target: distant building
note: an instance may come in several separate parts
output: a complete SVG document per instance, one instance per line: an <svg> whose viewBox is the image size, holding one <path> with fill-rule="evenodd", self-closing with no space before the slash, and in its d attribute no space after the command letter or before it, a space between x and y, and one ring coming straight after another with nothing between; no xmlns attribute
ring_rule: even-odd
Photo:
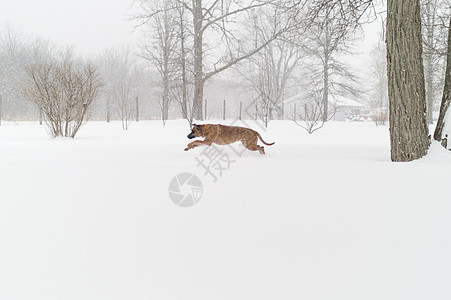
<svg viewBox="0 0 451 300"><path fill-rule="evenodd" d="M331 96L328 102L331 120L342 121L371 121L369 114L369 108L368 106L357 101L340 96ZM304 94L300 93L289 98L283 101L285 114L286 118L293 119L295 113L298 116L305 108L310 109L316 105L317 107L322 106L319 99L315 104L315 99L310 98Z"/></svg>

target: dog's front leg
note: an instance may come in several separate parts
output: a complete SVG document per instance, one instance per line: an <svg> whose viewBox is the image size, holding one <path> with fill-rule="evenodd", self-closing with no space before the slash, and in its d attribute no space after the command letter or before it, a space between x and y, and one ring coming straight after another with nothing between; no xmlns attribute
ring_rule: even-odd
<svg viewBox="0 0 451 300"><path fill-rule="evenodd" d="M193 149L198 146L203 145L211 146L212 143L213 142L204 140L204 141L199 140L197 141L190 142L184 150L184 151L188 151L189 149Z"/></svg>
<svg viewBox="0 0 451 300"><path fill-rule="evenodd" d="M185 151L189 151L187 150L192 149L196 147L197 147L197 143L196 142L198 141L192 141L194 142L190 142L184 150Z"/></svg>

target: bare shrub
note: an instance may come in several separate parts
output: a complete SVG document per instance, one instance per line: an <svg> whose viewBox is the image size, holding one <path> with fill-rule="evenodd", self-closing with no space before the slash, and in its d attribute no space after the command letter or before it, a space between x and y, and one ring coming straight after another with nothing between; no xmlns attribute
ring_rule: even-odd
<svg viewBox="0 0 451 300"><path fill-rule="evenodd" d="M374 109L372 115L371 114L371 119L375 122L376 126L382 125L386 125L386 124L388 121L388 108L386 107L384 108L378 108Z"/></svg>
<svg viewBox="0 0 451 300"><path fill-rule="evenodd" d="M299 126L303 128L310 134L322 128L326 122L335 116L336 110L336 106L328 103L327 118L324 117L324 102L320 91L315 91L317 92L312 93L305 100L300 102L299 105L300 106L298 110L293 112L294 122Z"/></svg>
<svg viewBox="0 0 451 300"><path fill-rule="evenodd" d="M74 138L79 129L86 122L89 108L92 103L98 96L102 86L97 69L94 65L81 63L75 63L73 60L67 59L62 62L50 62L30 65L26 69L28 80L22 89L27 99L35 103L44 115L46 124L52 136L55 137L61 136Z"/></svg>

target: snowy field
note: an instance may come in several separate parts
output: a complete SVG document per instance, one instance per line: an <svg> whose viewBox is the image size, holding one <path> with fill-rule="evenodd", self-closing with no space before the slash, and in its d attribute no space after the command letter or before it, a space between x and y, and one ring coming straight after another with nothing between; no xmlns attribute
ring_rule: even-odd
<svg viewBox="0 0 451 300"><path fill-rule="evenodd" d="M264 299L351 300L451 299L451 153L434 143L427 157L410 163L391 163L389 157L388 127L377 127L372 123L330 123L311 136L290 121L273 121L266 132L251 120L247 124L260 132L267 142L276 142L275 146L265 147L267 155L246 151L239 145L212 148L218 153L206 152L201 148L183 152L189 131L186 121L169 121L164 129L159 121L133 123L128 132L122 131L119 123L92 122L83 127L75 139L51 139L42 125L1 123L0 136L0 299L51 300L124 299L260 300ZM199 202L191 207L179 207L171 201L168 191L170 180L182 172L194 173L202 181L203 191Z"/></svg>

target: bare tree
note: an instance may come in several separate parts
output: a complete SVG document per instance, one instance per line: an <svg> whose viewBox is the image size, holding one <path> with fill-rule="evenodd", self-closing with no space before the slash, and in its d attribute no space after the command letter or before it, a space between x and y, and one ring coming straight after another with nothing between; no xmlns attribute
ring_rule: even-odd
<svg viewBox="0 0 451 300"><path fill-rule="evenodd" d="M189 23L185 20L186 16L184 6L178 6L177 11L179 19L178 26L179 24L179 42L178 61L180 68L180 73L178 77L180 79L177 83L174 96L180 107L182 113L182 117L188 121L191 128L193 123L194 117L194 102L192 98L190 99L190 95L194 94L189 92L190 86L190 82L192 82L189 70L190 70L188 61L190 61L190 57L192 56L192 52L188 50L188 45L187 45L189 38L188 34L189 28L184 24Z"/></svg>
<svg viewBox="0 0 451 300"><path fill-rule="evenodd" d="M320 129L324 126L325 122L324 117L323 119L324 107L323 94L321 90L310 92L308 96L297 103L299 105L293 107L293 121L299 126L303 128L310 134L311 134ZM328 115L331 119L335 115L336 109L334 105L328 105Z"/></svg>
<svg viewBox="0 0 451 300"><path fill-rule="evenodd" d="M25 69L27 65L40 63L46 61L50 55L50 43L41 39L32 39L11 28L7 27L4 31L0 31L0 93L3 97L3 118L13 120L36 119L38 115L38 111L33 103L27 100L21 92L21 87L27 76Z"/></svg>
<svg viewBox="0 0 451 300"><path fill-rule="evenodd" d="M351 46L355 39L355 23L351 23L348 19L337 17L341 15L342 6L337 6L335 1L330 1L322 5L323 10L318 12L310 23L306 41L303 43L311 59L308 63L310 74L315 86L321 86L322 94L323 120L325 122L330 119L328 115L330 96L335 95L350 96L355 97L360 94L360 90L356 88L358 78L352 71L349 65L340 60L341 55L348 55L353 53Z"/></svg>
<svg viewBox="0 0 451 300"><path fill-rule="evenodd" d="M283 11L291 16L296 10L294 5L285 8L284 1L250 0L247 4L240 0L209 1L211 2L199 0L177 0L177 4L172 9L183 7L186 13L190 14L192 22L190 28L192 28L191 34L193 53L193 85L194 117L199 120L203 120L203 102L204 86L205 82L217 74L228 69L237 63L250 57L261 50L289 28L291 27L293 18L287 18L288 22L272 33L269 39L257 44L245 45L245 39L238 39L240 30L249 12L270 5L279 7L274 13L280 14ZM162 9L156 10L148 7L148 1L143 0L139 1L145 13L137 17L145 22L147 22L156 15L168 10ZM216 53L220 48L225 54L215 61L213 57L217 56L210 51L214 48Z"/></svg>
<svg viewBox="0 0 451 300"><path fill-rule="evenodd" d="M369 72L368 77L373 78L374 82L371 86L370 100L369 104L372 110L372 118L376 125L385 125L388 120L388 98L387 77L387 73L386 54L385 47L380 43L370 52L370 59Z"/></svg>
<svg viewBox="0 0 451 300"><path fill-rule="evenodd" d="M438 141L442 141L443 136L443 132L446 122L445 123L446 117L449 113L449 107L451 103L451 18L450 18L448 30L447 59L445 77L445 81L441 103L440 108L439 116L436 127L434 133L434 139Z"/></svg>
<svg viewBox="0 0 451 300"><path fill-rule="evenodd" d="M432 125L433 121L433 115L436 108L437 97L443 85L443 72L445 68L445 64L444 60L446 55L442 54L446 51L446 29L443 22L442 14L446 14L446 8L449 4L442 0L421 0L421 11L423 34L423 55L426 89L427 111L427 122Z"/></svg>
<svg viewBox="0 0 451 300"><path fill-rule="evenodd" d="M358 28L363 23L370 22L375 19L375 11L374 4L375 0L308 0L306 10L308 14L304 17L308 22L315 21L325 11L333 12L334 18L340 21L343 26L352 30ZM299 6L303 1L298 1Z"/></svg>
<svg viewBox="0 0 451 300"><path fill-rule="evenodd" d="M414 160L426 155L430 143L426 118L426 108L424 75L422 59L422 47L420 5L419 0L388 0L387 7L387 59L390 129L391 159L396 162Z"/></svg>
<svg viewBox="0 0 451 300"><path fill-rule="evenodd" d="M137 95L136 91L139 74L139 72L133 60L132 53L128 47L119 47L121 48L108 49L103 56L103 77L105 81L105 91L107 96L111 99L115 109L121 120L123 130L128 130L129 127L136 113L136 104L135 99Z"/></svg>
<svg viewBox="0 0 451 300"><path fill-rule="evenodd" d="M181 109L183 118L188 121L189 126L192 127L194 120L194 102L192 96L192 90L193 86L192 84L188 84L181 79L172 89L171 95L175 100Z"/></svg>
<svg viewBox="0 0 451 300"><path fill-rule="evenodd" d="M27 69L27 73L29 78L27 84L23 86L23 91L26 97L35 103L44 114L46 123L53 137L61 136L74 138L79 129L87 120L89 108L93 101L98 97L102 84L97 69L94 65L88 63L76 62L71 59L65 59L64 61L30 65Z"/></svg>
<svg viewBox="0 0 451 300"><path fill-rule="evenodd" d="M161 13L155 15L147 24L150 29L146 32L146 36L142 47L143 57L151 62L156 68L159 74L160 80L161 92L159 104L161 109L163 126L168 118L171 99L170 91L173 87L176 79L179 73L178 54L180 28L179 19L179 14L178 10L171 9L176 4L175 0L171 1L156 1L152 4L154 11L161 10Z"/></svg>
<svg viewBox="0 0 451 300"><path fill-rule="evenodd" d="M136 113L135 98L135 94L133 93L134 85L136 79L135 74L127 74L125 78L118 84L110 88L109 92L111 95L116 109L120 117L123 131L128 129Z"/></svg>
<svg viewBox="0 0 451 300"><path fill-rule="evenodd" d="M305 57L305 52L295 42L296 39L300 39L300 35L282 35L250 58L244 63L237 65L236 69L246 81L250 83L253 89L257 94L258 116L264 123L266 127L271 120L281 116L281 105L290 83L294 81L293 74L299 66L301 59ZM256 44L269 39L270 35L286 22L283 15L263 14L260 10L258 14L252 14L253 26L249 36L253 36Z"/></svg>
<svg viewBox="0 0 451 300"><path fill-rule="evenodd" d="M171 100L175 100L180 110L182 117L187 120L191 126L193 119L194 110L192 104L192 97L190 97L190 90L192 93L192 78L193 70L191 61L192 55L192 40L188 33L192 32L185 7L176 0L168 1L157 1L146 7L146 11L155 12L146 23L149 27L149 34L146 36L143 48L143 56L157 67L160 78L161 94L159 104L162 111L163 125L168 116L168 111Z"/></svg>
<svg viewBox="0 0 451 300"><path fill-rule="evenodd" d="M276 94L275 87L271 85L271 78L269 74L263 72L258 75L257 82L254 88L257 90L258 96L256 103L258 109L257 114L258 112L258 118L263 121L266 128L269 122L273 119L276 112L277 106L275 95Z"/></svg>
<svg viewBox="0 0 451 300"><path fill-rule="evenodd" d="M303 128L310 134L323 127L325 122L323 118L324 107L323 106L324 102L322 100L322 94L319 90L316 94L309 97L304 101L299 102L300 106L295 106L293 113L293 121L299 126Z"/></svg>

